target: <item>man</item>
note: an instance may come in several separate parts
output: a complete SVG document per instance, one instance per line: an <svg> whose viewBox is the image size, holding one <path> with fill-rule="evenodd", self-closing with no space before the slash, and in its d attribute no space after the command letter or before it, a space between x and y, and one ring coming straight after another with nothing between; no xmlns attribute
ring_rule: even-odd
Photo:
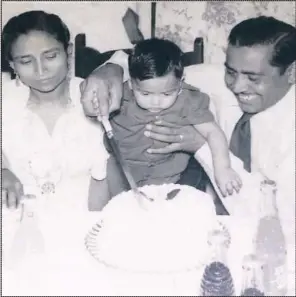
<svg viewBox="0 0 296 297"><path fill-rule="evenodd" d="M278 206L286 233L293 234L295 223L295 72L296 50L296 29L288 24L271 17L260 16L256 18L248 19L236 25L230 32L226 54L224 81L223 85L215 82L214 91L212 85L201 90L214 94L213 99L215 106L218 120L230 143L230 149L237 158L242 160L245 171L253 175L260 173L263 177L276 181L278 188ZM82 85L82 102L84 106L85 114L102 117L119 108L122 91L122 80L127 79L127 57L118 51L110 60L108 64L96 70ZM153 153L166 153L181 149L193 153L200 160L204 142L192 127L178 127L168 123L160 122L147 126L146 136L169 143L165 148L149 150ZM201 88L196 78L196 73L191 68L186 74L186 81ZM94 91L98 94L96 98L92 95Z"/></svg>

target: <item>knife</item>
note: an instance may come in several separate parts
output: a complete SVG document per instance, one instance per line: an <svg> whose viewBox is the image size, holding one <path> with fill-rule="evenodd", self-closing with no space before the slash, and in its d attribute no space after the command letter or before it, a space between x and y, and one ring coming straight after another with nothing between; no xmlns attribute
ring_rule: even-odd
<svg viewBox="0 0 296 297"><path fill-rule="evenodd" d="M117 161L122 172L132 191L139 197L143 197L151 201L155 200L149 197L138 189L137 185L132 175L128 166L125 161L122 157L121 153L114 137L113 131L110 122L107 118L104 118L100 120L102 124L106 133L109 144L113 152L114 156Z"/></svg>

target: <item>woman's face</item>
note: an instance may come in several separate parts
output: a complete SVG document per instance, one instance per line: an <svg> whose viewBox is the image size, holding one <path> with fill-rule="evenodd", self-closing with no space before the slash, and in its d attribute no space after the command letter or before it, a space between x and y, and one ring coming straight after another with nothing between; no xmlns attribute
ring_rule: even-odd
<svg viewBox="0 0 296 297"><path fill-rule="evenodd" d="M11 53L12 59L11 66L19 76L20 80L26 85L40 92L46 93L55 90L58 86L64 82L67 76L68 68L68 58L62 43L61 43L48 33L39 31L32 31L27 34L20 35L12 45Z"/></svg>

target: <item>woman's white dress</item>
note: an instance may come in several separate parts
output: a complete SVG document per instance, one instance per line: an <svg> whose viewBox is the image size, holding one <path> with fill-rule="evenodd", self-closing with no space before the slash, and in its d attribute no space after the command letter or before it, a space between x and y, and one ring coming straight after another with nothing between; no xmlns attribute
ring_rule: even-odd
<svg viewBox="0 0 296 297"><path fill-rule="evenodd" d="M64 211L69 209L86 210L87 204L88 188L91 174L104 177L106 160L108 155L103 145L102 138L103 134L101 126L87 118L84 114L80 100L80 93L79 86L81 79L73 78L70 83L70 92L71 102L65 113L58 119L51 136L45 125L38 115L32 112L27 106L29 95L29 88L23 85L16 86L15 81L11 81L3 83L2 96L2 150L8 160L10 169L19 177L25 188L25 192L35 194L41 199L46 197L48 207L58 204L60 210ZM50 190L54 184L54 193L46 189L47 184Z"/></svg>

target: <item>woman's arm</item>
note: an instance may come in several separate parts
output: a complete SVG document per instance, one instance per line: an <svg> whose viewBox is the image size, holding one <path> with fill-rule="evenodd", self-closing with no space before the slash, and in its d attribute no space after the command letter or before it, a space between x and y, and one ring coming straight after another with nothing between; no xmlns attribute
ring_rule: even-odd
<svg viewBox="0 0 296 297"><path fill-rule="evenodd" d="M7 158L2 150L1 149L2 159L1 168L4 169L9 169L9 163Z"/></svg>

